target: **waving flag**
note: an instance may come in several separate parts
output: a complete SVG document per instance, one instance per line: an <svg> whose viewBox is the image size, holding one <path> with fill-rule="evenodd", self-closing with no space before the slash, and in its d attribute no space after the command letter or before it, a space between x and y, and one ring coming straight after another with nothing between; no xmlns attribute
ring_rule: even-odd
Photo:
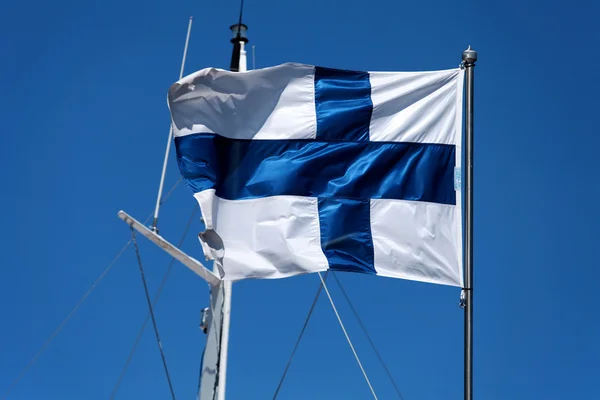
<svg viewBox="0 0 600 400"><path fill-rule="evenodd" d="M173 84L168 95L180 171L200 205L206 228L199 236L205 255L216 263L223 279L278 278L325 270L351 271L456 286L462 286L462 231L459 177L463 73L461 69L426 72L360 72L289 63L269 68L238 73L211 68L201 70Z"/></svg>

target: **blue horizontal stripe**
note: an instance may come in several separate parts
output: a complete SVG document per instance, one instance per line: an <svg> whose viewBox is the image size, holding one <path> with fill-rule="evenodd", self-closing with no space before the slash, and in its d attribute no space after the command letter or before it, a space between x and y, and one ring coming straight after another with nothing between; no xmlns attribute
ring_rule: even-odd
<svg viewBox="0 0 600 400"><path fill-rule="evenodd" d="M373 106L371 95L371 86L368 72L343 70L320 67L316 67L314 80L315 92L315 104L317 124L317 140L364 141L369 141L369 130Z"/></svg>
<svg viewBox="0 0 600 400"><path fill-rule="evenodd" d="M392 142L372 142L368 141L348 142L309 140L243 140L229 139L213 134L194 134L175 138L175 141L180 171L193 192L214 188L218 196L229 200L256 198L279 195L291 195L315 197L341 197L359 199L384 198L423 201L445 204L456 204L456 198L453 183L453 172L455 164L455 149L454 145Z"/></svg>

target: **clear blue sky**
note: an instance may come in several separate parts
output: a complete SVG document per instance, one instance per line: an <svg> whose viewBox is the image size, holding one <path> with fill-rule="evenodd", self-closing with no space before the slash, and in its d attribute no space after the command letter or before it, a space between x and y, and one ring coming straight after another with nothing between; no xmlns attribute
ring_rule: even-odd
<svg viewBox="0 0 600 400"><path fill-rule="evenodd" d="M599 399L600 311L598 240L600 189L597 80L600 5L592 0L535 2L510 0L501 2L274 0L247 0L245 17L258 68L293 61L332 67L368 70L430 70L456 67L467 44L480 52L476 71L475 220L475 394L477 399ZM228 27L237 20L239 1L145 1L131 0L94 2L57 0L52 2L5 2L0 13L1 60L0 65L2 134L0 138L1 195L0 324L0 395L5 390L129 238L129 229L115 215L122 208L142 221L153 209L169 123L166 95L169 85L177 79L189 15L195 16L186 73L208 66L228 67L231 50ZM341 279L407 400L462 399L463 314L458 305L459 289L356 274L340 274ZM128 250L7 399L108 399L148 309L133 250ZM235 284L228 382L228 399L271 399L318 285L316 274L274 281L252 281ZM371 396L326 299L322 296L280 395L280 399L367 399ZM155 311L178 399L195 399L200 356L205 338L198 328L199 310L208 304L207 285L181 265L176 265ZM116 398L167 399L169 394L153 333L149 325ZM333 281L331 289L380 399L398 398ZM177 243L196 202L182 184L165 205L161 217L161 234ZM155 292L170 260L146 241L139 241L151 292ZM201 260L201 249L195 237L201 226L197 214L183 249ZM168 189L180 177L172 153L166 185Z"/></svg>

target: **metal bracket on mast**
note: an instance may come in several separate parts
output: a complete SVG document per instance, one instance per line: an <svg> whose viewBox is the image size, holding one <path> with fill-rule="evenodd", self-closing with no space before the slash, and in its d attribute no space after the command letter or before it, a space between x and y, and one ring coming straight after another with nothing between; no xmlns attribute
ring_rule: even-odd
<svg viewBox="0 0 600 400"><path fill-rule="evenodd" d="M202 264L200 262L184 253L179 249L167 241L159 235L146 227L123 211L119 211L118 216L130 226L154 243L194 272L212 286L216 287L220 285L222 281L217 275L209 270Z"/></svg>

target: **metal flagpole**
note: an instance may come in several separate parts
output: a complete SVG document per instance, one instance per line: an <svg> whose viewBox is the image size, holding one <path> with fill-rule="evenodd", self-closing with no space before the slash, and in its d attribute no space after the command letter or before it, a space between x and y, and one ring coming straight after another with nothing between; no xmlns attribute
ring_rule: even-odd
<svg viewBox="0 0 600 400"><path fill-rule="evenodd" d="M465 203L465 271L464 304L465 313L464 358L464 400L472 400L473 396L473 135L474 121L473 117L474 109L474 69L477 58L477 52L470 47L462 53L463 64L466 70L466 101L465 148L466 152L465 159L466 166L465 177L466 184Z"/></svg>
<svg viewBox="0 0 600 400"><path fill-rule="evenodd" d="M162 195L168 160L170 149L173 133L173 128L171 123L168 138L163 165L155 209L154 216L151 228L154 232L158 232L157 224L160 207L160 203ZM192 25L193 17L190 17L188 27L182 60L179 77L180 81L182 79L185 65L189 41Z"/></svg>

